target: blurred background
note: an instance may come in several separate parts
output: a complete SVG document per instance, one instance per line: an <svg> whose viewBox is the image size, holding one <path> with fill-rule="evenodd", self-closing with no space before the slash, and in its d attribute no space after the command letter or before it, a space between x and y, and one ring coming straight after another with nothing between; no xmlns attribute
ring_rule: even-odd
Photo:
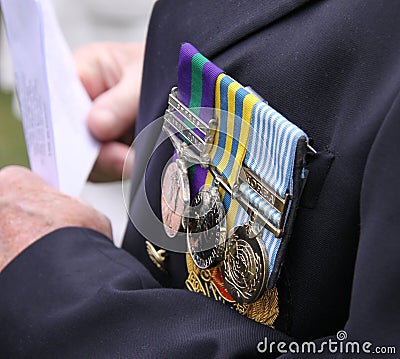
<svg viewBox="0 0 400 359"><path fill-rule="evenodd" d="M112 1L104 0L47 0L53 3L61 28L69 45L72 50L89 43L100 41L145 41L148 23L152 7L155 0L116 0ZM18 165L29 166L21 122L18 117L18 108L16 98L14 94L14 76L3 21L1 21L0 34L0 168L9 165ZM113 225L114 240L117 245L121 243L127 220L122 188L126 197L129 193L129 186L127 182L123 186L119 183L94 184L87 183L81 197L110 218Z"/></svg>
<svg viewBox="0 0 400 359"><path fill-rule="evenodd" d="M0 92L0 168L1 168L7 165L16 164L26 166L28 166L28 161L22 129L21 123L12 112L11 106L13 98L11 92L2 89Z"/></svg>

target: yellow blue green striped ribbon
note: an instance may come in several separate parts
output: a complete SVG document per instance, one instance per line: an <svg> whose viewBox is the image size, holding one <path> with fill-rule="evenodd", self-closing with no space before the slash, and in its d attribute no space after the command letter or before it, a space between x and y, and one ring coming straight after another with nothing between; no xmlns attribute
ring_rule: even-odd
<svg viewBox="0 0 400 359"><path fill-rule="evenodd" d="M218 126L214 140L214 145L210 154L211 163L227 181L232 189L237 182L239 172L245 158L250 132L251 121L255 105L260 102L259 98L249 92L241 85L226 74L221 74L217 77L215 92L215 102L216 116L218 120ZM220 190L224 206L227 213L227 231L232 230L240 204L221 188ZM205 184L206 188L213 186L213 176L208 172Z"/></svg>

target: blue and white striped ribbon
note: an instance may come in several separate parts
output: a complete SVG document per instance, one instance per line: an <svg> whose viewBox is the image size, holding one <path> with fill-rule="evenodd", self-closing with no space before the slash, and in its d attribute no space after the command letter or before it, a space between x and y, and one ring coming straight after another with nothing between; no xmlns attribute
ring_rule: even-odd
<svg viewBox="0 0 400 359"><path fill-rule="evenodd" d="M248 146L246 155L244 161L244 165L254 172L262 181L275 191L283 200L287 192L293 196L293 173L296 150L299 139L303 136L308 139L305 133L270 106L264 102L260 102L255 105L253 111ZM255 207L262 212L262 214L276 224L281 220L281 214L257 193L248 186L241 189L246 196ZM269 273L271 274L273 270L277 253L281 242L281 238L276 238L273 233L263 228L261 234L263 241L268 252L269 260ZM249 222L250 218L243 208L240 208L235 219L234 226L240 226Z"/></svg>

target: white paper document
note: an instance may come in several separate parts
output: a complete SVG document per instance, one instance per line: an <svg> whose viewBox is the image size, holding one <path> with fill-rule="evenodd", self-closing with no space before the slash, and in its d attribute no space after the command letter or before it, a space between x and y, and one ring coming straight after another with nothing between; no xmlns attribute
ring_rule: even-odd
<svg viewBox="0 0 400 359"><path fill-rule="evenodd" d="M91 101L77 76L74 60L58 25L54 11L48 0L1 0L2 7L16 79L17 90L23 122L24 131L31 168L49 183L66 194L78 196L85 183L99 151L99 143L92 138L86 124L86 118L91 106Z"/></svg>

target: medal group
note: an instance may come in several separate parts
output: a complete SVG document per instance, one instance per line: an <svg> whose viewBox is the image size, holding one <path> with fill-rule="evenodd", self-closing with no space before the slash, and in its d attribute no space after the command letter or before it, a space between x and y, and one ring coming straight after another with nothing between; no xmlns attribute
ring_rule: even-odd
<svg viewBox="0 0 400 359"><path fill-rule="evenodd" d="M175 149L175 154L163 173L161 205L164 228L171 241L180 232L185 232L189 256L187 256L189 275L187 283L188 288L231 304L242 313L251 317L252 307L262 305L264 312L272 310L275 314L267 320L254 319L271 325L276 317L277 303L275 284L283 254L286 229L298 182L305 178L304 164L307 147L307 137L305 133L272 108L250 88L245 88L204 57L191 44L184 44L181 49L178 67L178 87L171 90L163 127ZM262 303L268 297L271 304Z"/></svg>

